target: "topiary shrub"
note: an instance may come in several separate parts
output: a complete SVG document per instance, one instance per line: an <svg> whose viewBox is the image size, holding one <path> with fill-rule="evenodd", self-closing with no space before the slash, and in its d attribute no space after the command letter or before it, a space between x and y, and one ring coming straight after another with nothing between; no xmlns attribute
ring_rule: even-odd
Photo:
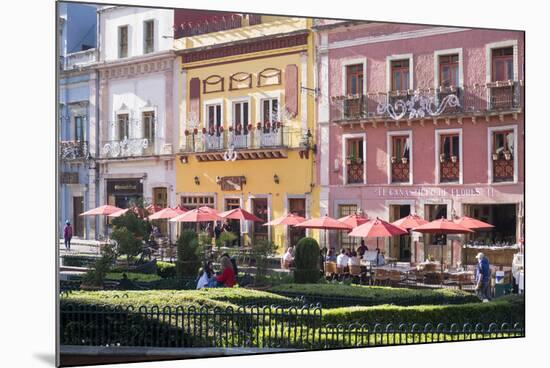
<svg viewBox="0 0 550 368"><path fill-rule="evenodd" d="M177 250L176 273L178 277L192 277L197 276L201 261L201 252L196 232L192 230L185 230L180 236L177 241Z"/></svg>
<svg viewBox="0 0 550 368"><path fill-rule="evenodd" d="M157 274L163 278L169 278L176 277L176 268L175 264L167 262L157 261Z"/></svg>
<svg viewBox="0 0 550 368"><path fill-rule="evenodd" d="M319 246L316 240L305 236L304 238L300 239L296 246L294 262L296 268L294 272L294 279L296 283L316 283L320 277L319 266L319 257L320 251Z"/></svg>

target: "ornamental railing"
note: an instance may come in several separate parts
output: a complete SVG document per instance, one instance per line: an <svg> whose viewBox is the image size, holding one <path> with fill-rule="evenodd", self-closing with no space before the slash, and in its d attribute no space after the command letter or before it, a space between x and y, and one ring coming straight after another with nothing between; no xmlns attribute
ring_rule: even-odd
<svg viewBox="0 0 550 368"><path fill-rule="evenodd" d="M493 182L505 182L514 180L514 158L512 153L507 151L508 152L492 153L493 169Z"/></svg>
<svg viewBox="0 0 550 368"><path fill-rule="evenodd" d="M102 142L101 149L101 156L107 158L116 158L138 156L149 156L155 154L155 145L146 138L141 138L131 139L125 138L122 140L111 140Z"/></svg>
<svg viewBox="0 0 550 368"><path fill-rule="evenodd" d="M81 160L86 159L89 153L88 141L61 141L60 144L60 159L66 161Z"/></svg>
<svg viewBox="0 0 550 368"><path fill-rule="evenodd" d="M184 23L175 28L175 38L187 37L216 32L238 28L242 27L242 17L238 15L231 15L217 18L217 19L206 20L195 23Z"/></svg>
<svg viewBox="0 0 550 368"><path fill-rule="evenodd" d="M407 157L391 157L391 179L392 183L402 183L410 181L410 165L409 161Z"/></svg>
<svg viewBox="0 0 550 368"><path fill-rule="evenodd" d="M450 87L371 93L364 95L355 95L335 96L331 98L331 112L333 121L382 120L401 120L440 117L465 116L475 114L487 114L494 113L519 112L523 106L523 81L506 81L488 83L484 85L476 85L460 87Z"/></svg>
<svg viewBox="0 0 550 368"><path fill-rule="evenodd" d="M159 347L237 347L323 349L339 347L357 347L411 344L434 342L508 338L525 336L524 326L519 323L474 323L454 324L436 323L366 323L336 324L324 323L321 307L285 308L279 306L214 308L187 306L166 307L125 305L123 294L120 305L86 305L61 302L60 311L60 345Z"/></svg>
<svg viewBox="0 0 550 368"><path fill-rule="evenodd" d="M79 66L83 66L91 64L95 62L97 58L97 50L94 48L86 50L67 54L64 58L64 69L66 70L73 69Z"/></svg>
<svg viewBox="0 0 550 368"><path fill-rule="evenodd" d="M185 131L185 145L182 149L183 152L197 152L219 151L228 149L232 147L236 150L253 149L284 148L298 148L302 146L304 141L305 132L300 129L286 127L279 124L267 125L260 124L254 127L250 125L244 129L225 129L220 127L211 129L189 129Z"/></svg>

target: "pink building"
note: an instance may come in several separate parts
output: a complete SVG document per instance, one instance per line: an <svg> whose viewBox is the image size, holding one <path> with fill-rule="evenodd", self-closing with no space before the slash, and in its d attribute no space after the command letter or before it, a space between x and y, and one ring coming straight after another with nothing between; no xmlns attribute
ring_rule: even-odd
<svg viewBox="0 0 550 368"><path fill-rule="evenodd" d="M486 245L517 244L523 235L524 168L524 123L523 102L524 32L378 23L334 22L318 23L316 27L318 102L317 108L319 153L318 180L321 190L321 212L338 217L361 210L369 216L393 221L410 213L416 213L429 220L444 217L468 215L495 224L494 230L465 237L420 236L416 232L410 237L381 240L386 256L412 262L423 261L429 254L439 260L442 251L447 263L463 260L462 243L472 241ZM343 234L332 234L331 243L338 247L351 246L358 241Z"/></svg>

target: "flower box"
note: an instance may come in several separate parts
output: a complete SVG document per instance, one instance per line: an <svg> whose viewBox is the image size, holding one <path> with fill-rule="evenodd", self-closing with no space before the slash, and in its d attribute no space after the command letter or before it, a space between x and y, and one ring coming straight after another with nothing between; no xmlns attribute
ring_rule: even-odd
<svg viewBox="0 0 550 368"><path fill-rule="evenodd" d="M442 152L439 156L439 159L441 163L444 163L446 159L446 155L443 153Z"/></svg>
<svg viewBox="0 0 550 368"><path fill-rule="evenodd" d="M493 161L494 161L498 160L499 156L497 153L493 153L492 156Z"/></svg>
<svg viewBox="0 0 550 368"><path fill-rule="evenodd" d="M401 160L403 164L407 164L408 160L408 158L406 157L402 157Z"/></svg>
<svg viewBox="0 0 550 368"><path fill-rule="evenodd" d="M396 163L396 157L394 156L391 157L391 162L392 164Z"/></svg>
<svg viewBox="0 0 550 368"><path fill-rule="evenodd" d="M507 151L506 151L505 150L504 155L505 160L510 161L512 157L511 152Z"/></svg>
<svg viewBox="0 0 550 368"><path fill-rule="evenodd" d="M451 156L451 161L454 163L458 162L457 161L457 157L458 156L455 155Z"/></svg>

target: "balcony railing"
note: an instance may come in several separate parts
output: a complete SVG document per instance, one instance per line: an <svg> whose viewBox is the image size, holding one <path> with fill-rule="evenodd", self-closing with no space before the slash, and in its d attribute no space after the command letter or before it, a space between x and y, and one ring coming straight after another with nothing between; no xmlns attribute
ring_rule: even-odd
<svg viewBox="0 0 550 368"><path fill-rule="evenodd" d="M458 182L460 175L460 164L458 156L454 156L448 157L443 154L440 157L440 182L444 183L447 182Z"/></svg>
<svg viewBox="0 0 550 368"><path fill-rule="evenodd" d="M350 162L349 158L346 163L347 184L360 184L364 182L363 177L364 179L364 166L362 161L352 160Z"/></svg>
<svg viewBox="0 0 550 368"><path fill-rule="evenodd" d="M493 153L493 182L499 182L514 181L514 159L512 154L508 152Z"/></svg>
<svg viewBox="0 0 550 368"><path fill-rule="evenodd" d="M399 158L395 157L391 157L391 179L392 183L400 183L409 182L410 180L409 176L410 172L410 165L409 161L407 157L401 157Z"/></svg>
<svg viewBox="0 0 550 368"><path fill-rule="evenodd" d="M292 128L274 125L269 127L264 125L259 127L238 131L219 128L209 130L186 130L185 135L185 145L182 149L183 152L197 152L219 151L228 149L232 147L235 149L254 149L277 148L298 148L302 146L304 141L305 132L299 129Z"/></svg>
<svg viewBox="0 0 550 368"><path fill-rule="evenodd" d="M149 156L155 154L155 144L150 142L147 138L130 139L126 138L122 140L116 140L104 141L102 144L101 153L102 157L109 158L131 157L140 156Z"/></svg>
<svg viewBox="0 0 550 368"><path fill-rule="evenodd" d="M178 26L175 30L175 38L189 37L193 36L239 28L242 26L242 17L237 15L233 15L229 16L224 16L217 19L210 20L206 20L196 23L185 23Z"/></svg>
<svg viewBox="0 0 550 368"><path fill-rule="evenodd" d="M514 112L519 112L523 106L523 81L508 81L506 82L494 82L483 85L477 85L461 87L443 87L435 89L429 89L372 93L361 95L334 96L331 100L331 112L333 121L387 120L416 119L438 117L462 116L466 115Z"/></svg>
<svg viewBox="0 0 550 368"><path fill-rule="evenodd" d="M82 160L87 158L89 152L88 145L88 141L61 141L60 144L60 159L65 161Z"/></svg>

